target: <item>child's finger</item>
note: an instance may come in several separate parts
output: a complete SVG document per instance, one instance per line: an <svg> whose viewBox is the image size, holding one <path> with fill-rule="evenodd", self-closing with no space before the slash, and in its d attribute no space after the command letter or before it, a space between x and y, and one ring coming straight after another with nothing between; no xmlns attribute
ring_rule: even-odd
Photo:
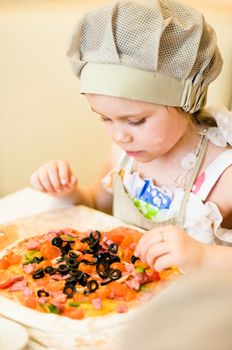
<svg viewBox="0 0 232 350"><path fill-rule="evenodd" d="M160 242L150 246L147 250L145 260L147 260L143 262L147 263L152 269L154 265L156 260L162 256L170 252L170 247L168 242Z"/></svg>
<svg viewBox="0 0 232 350"><path fill-rule="evenodd" d="M173 254L169 253L166 254L161 256L157 258L154 264L153 268L157 271L161 271L165 269L170 268L170 267L178 265L176 262L175 256Z"/></svg>
<svg viewBox="0 0 232 350"><path fill-rule="evenodd" d="M50 182L52 186L56 192L61 192L62 190L62 184L60 183L60 179L59 177L57 164L56 162L52 162L48 164L47 169L48 174Z"/></svg>
<svg viewBox="0 0 232 350"><path fill-rule="evenodd" d="M71 171L67 162L62 160L59 160L57 161L58 173L61 185L64 186L65 186L69 185L71 178Z"/></svg>
<svg viewBox="0 0 232 350"><path fill-rule="evenodd" d="M71 175L71 183L72 185L76 185L77 183L77 178L73 175Z"/></svg>
<svg viewBox="0 0 232 350"><path fill-rule="evenodd" d="M50 181L49 176L47 172L47 168L45 167L40 167L38 171L38 177L40 182L44 188L46 192L51 193L56 193L56 192Z"/></svg>
<svg viewBox="0 0 232 350"><path fill-rule="evenodd" d="M32 187L36 189L37 190L44 192L47 190L44 188L39 180L37 172L36 172L32 174L31 179L31 183Z"/></svg>
<svg viewBox="0 0 232 350"><path fill-rule="evenodd" d="M159 242L161 242L162 238L162 235L161 230L159 231L154 230L156 231L152 231L146 234L141 238L135 250L135 251L134 255L139 257L142 261L144 261L146 260L146 256L148 249L150 246Z"/></svg>

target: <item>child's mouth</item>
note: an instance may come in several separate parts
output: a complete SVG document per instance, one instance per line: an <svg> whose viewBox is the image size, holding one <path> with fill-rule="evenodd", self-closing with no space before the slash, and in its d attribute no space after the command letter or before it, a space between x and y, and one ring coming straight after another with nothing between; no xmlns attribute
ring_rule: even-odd
<svg viewBox="0 0 232 350"><path fill-rule="evenodd" d="M135 156L134 157L142 154L144 152L142 151L126 151L126 152L128 156L133 156L131 157Z"/></svg>

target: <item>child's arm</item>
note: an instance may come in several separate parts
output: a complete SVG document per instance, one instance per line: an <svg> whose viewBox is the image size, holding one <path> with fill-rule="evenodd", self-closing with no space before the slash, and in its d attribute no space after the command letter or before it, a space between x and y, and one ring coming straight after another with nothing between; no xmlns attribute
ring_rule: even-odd
<svg viewBox="0 0 232 350"><path fill-rule="evenodd" d="M112 149L104 163L101 170L100 175L95 184L84 188L84 187L79 186L77 178L73 174L68 162L63 160L53 160L43 165L32 174L31 179L31 183L34 188L45 193L53 195L71 196L74 200L75 204L82 204L108 213L112 213L112 194L106 191L100 182L100 179L112 169L115 165L119 156L119 152L117 148L112 148Z"/></svg>

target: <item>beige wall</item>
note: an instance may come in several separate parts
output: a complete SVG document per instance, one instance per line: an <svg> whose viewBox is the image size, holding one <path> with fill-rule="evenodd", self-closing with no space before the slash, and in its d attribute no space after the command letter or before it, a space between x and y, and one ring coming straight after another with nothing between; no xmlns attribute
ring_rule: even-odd
<svg viewBox="0 0 232 350"><path fill-rule="evenodd" d="M68 35L78 17L87 9L110 1L73 1L69 0L57 1L34 0L14 1L0 1L0 124L0 195L4 195L28 185L31 172L47 160L61 158L69 160L75 172L79 176L81 183L86 184L92 182L99 172L101 162L110 146L110 141L106 135L102 125L95 115L91 114L86 99L78 94L78 82L72 75L65 53ZM221 102L228 104L231 97L232 83L231 79L232 53L231 33L232 29L232 11L231 0L218 1L212 0L216 7L214 11L210 1L193 1L196 7L203 10L209 22L217 29L220 46L226 63L221 76L210 90L209 102L217 104ZM190 0L182 1L190 4Z"/></svg>

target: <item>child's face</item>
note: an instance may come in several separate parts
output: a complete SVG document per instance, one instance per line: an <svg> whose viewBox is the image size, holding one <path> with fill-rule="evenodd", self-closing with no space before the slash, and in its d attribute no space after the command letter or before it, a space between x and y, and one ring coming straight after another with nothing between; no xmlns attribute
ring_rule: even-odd
<svg viewBox="0 0 232 350"><path fill-rule="evenodd" d="M189 124L188 118L182 113L171 107L167 107L150 103L102 95L90 94L85 94L93 111L100 115L105 125L107 131L109 135L116 144L126 151L128 155L133 157L140 162L148 162L165 155L171 150L185 133Z"/></svg>

